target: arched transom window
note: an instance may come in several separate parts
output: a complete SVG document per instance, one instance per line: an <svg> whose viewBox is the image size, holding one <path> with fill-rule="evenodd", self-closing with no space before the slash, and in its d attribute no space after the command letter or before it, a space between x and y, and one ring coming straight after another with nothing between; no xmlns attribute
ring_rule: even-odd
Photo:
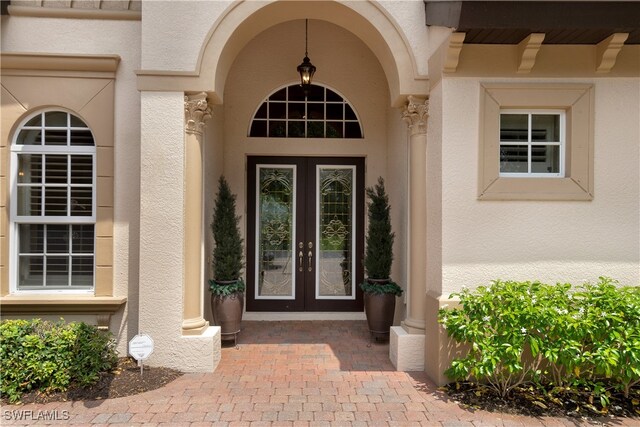
<svg viewBox="0 0 640 427"><path fill-rule="evenodd" d="M359 120L350 104L341 95L326 87L318 85L312 85L306 97L301 86L296 84L282 88L274 92L263 102L254 115L249 133L249 137L290 138L363 138Z"/></svg>
<svg viewBox="0 0 640 427"><path fill-rule="evenodd" d="M11 219L13 230L12 248L14 263L13 275L16 291L91 291L94 286L94 249L96 216L95 177L95 161L96 149L92 132L80 118L65 111L44 111L30 117L20 126L11 148L13 182Z"/></svg>

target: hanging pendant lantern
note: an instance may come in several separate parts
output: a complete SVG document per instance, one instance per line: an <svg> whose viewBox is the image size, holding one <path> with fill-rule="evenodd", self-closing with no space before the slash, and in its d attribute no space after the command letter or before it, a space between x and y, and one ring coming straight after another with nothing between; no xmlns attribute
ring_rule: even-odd
<svg viewBox="0 0 640 427"><path fill-rule="evenodd" d="M306 18L305 23L305 56L302 63L296 68L299 73L301 78L301 86L306 96L307 95L312 82L313 76L316 70L316 68L310 61L308 57L307 45L308 39L308 21Z"/></svg>

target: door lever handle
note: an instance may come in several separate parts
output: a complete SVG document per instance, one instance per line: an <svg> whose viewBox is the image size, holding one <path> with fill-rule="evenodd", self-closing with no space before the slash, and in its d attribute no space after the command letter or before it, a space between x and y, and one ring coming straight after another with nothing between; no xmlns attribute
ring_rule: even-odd
<svg viewBox="0 0 640 427"><path fill-rule="evenodd" d="M313 252L310 250L308 253L308 270L310 273L313 269L313 262L312 264L313 256Z"/></svg>

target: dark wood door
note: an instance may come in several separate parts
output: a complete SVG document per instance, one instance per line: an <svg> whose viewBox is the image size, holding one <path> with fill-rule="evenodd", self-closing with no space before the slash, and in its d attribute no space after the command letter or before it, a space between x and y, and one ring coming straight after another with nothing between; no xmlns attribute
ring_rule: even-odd
<svg viewBox="0 0 640 427"><path fill-rule="evenodd" d="M363 297L358 285L364 277L362 261L364 249L364 158L305 157L248 157L247 287L247 311L359 311L363 309Z"/></svg>

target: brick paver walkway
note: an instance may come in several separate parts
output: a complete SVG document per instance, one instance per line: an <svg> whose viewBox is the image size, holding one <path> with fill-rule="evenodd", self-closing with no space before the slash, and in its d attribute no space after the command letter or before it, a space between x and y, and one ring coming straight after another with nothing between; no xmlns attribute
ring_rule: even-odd
<svg viewBox="0 0 640 427"><path fill-rule="evenodd" d="M552 418L532 418L464 409L452 401L421 373L395 372L388 358L388 344L375 343L368 348L369 343L366 321L248 322L244 321L238 348L230 347L223 348L222 362L214 374L187 374L160 389L135 396L99 401L53 403L44 405L4 406L0 421L1 425L25 425L24 421L11 420L11 410L31 411L29 418L57 413L58 422L37 421L37 424L111 425L232 426L437 426L441 427L520 426L564 426L591 425L574 419ZM613 419L610 424L620 426L640 426L639 419Z"/></svg>

